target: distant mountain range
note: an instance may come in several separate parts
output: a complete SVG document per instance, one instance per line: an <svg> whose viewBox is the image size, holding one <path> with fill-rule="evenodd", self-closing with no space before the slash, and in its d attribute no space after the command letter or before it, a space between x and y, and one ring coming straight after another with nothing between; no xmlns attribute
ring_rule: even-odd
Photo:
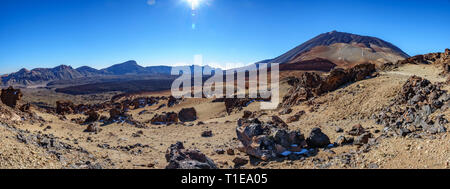
<svg viewBox="0 0 450 189"><path fill-rule="evenodd" d="M131 76L135 75L138 76L143 75L150 76L148 75L155 76L160 75L164 76L171 75L171 71L173 67L167 66L155 66L145 67L138 65L136 61L131 60L123 63L113 65L107 68L98 70L89 66L85 66L74 69L70 66L64 65L58 66L54 68L37 68L32 70L22 69L17 72L5 75L1 77L2 84L5 86L9 85L22 86L38 85L53 81L64 80L70 80L82 78L108 76ZM193 74L194 70L208 68L213 69L212 67L204 66L205 67L197 66L190 66L191 71Z"/></svg>
<svg viewBox="0 0 450 189"><path fill-rule="evenodd" d="M263 63L281 63L280 70L301 70L328 71L335 67L350 67L362 63L369 63L380 64L390 62L394 63L410 56L401 50L401 49L390 43L374 37L364 36L341 32L334 31L321 34L285 53L275 58L258 62L257 65ZM32 70L22 69L17 72L0 76L1 80L1 84L5 86L10 85L20 86L41 85L53 81L70 80L84 78L94 78L104 76L120 76L147 75L155 76L162 75L170 75L172 67L168 66L157 66L145 67L138 65L136 61L131 60L123 63L114 65L104 69L99 70L86 66L75 69L69 66L63 65L53 68L37 68ZM191 66L191 72L194 72L194 66ZM240 69L246 69L246 67Z"/></svg>
<svg viewBox="0 0 450 189"><path fill-rule="evenodd" d="M282 64L281 67L293 67L302 68L301 64L308 64L307 69L322 70L320 66L316 68L310 66L313 61L317 59L320 65L324 65L325 59L341 67L348 67L363 63L369 63L378 64L390 62L394 63L409 57L410 56L401 50L401 49L390 43L375 37L364 36L348 33L333 31L331 32L323 33L279 56L275 58L257 62L260 63L278 63ZM283 64L299 64L295 66L291 65L287 66ZM329 67L328 63L325 64Z"/></svg>

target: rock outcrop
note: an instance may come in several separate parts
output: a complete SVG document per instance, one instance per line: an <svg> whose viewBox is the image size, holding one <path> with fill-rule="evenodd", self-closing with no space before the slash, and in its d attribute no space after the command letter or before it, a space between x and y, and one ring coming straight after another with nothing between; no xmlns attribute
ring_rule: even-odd
<svg viewBox="0 0 450 189"><path fill-rule="evenodd" d="M359 81L371 76L375 71L375 65L371 64L360 64L352 68L344 70L345 69L339 68L333 69L327 77L321 78L317 73L311 73L307 72L302 74L297 80L291 81L293 87L289 90L287 95L283 98L282 107L286 108L297 105L314 97L319 96L325 93L331 92L348 83L353 82Z"/></svg>
<svg viewBox="0 0 450 189"><path fill-rule="evenodd" d="M18 101L22 98L23 94L22 94L20 89L15 89L11 86L6 89L2 89L1 92L1 96L0 96L2 103L10 107L15 108L17 104Z"/></svg>

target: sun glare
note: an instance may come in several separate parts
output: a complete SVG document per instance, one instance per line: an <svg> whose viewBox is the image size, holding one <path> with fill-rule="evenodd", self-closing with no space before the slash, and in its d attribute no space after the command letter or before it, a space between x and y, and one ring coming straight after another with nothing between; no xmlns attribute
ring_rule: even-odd
<svg viewBox="0 0 450 189"><path fill-rule="evenodd" d="M187 0L187 3L188 1L191 5L192 10L195 10L198 6L201 0Z"/></svg>

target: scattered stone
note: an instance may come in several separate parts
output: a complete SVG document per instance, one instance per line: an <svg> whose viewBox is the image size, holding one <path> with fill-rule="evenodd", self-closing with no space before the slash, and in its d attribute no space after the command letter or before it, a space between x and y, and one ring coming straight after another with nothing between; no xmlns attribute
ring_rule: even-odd
<svg viewBox="0 0 450 189"><path fill-rule="evenodd" d="M242 157L235 157L233 160L234 165L235 163L234 167L237 168L245 165L248 164L249 160L249 159Z"/></svg>
<svg viewBox="0 0 450 189"><path fill-rule="evenodd" d="M249 111L244 111L242 118L245 119L254 118L254 116L253 112Z"/></svg>
<svg viewBox="0 0 450 189"><path fill-rule="evenodd" d="M285 108L278 114L283 115L284 115L292 113L293 110L290 108Z"/></svg>
<svg viewBox="0 0 450 189"><path fill-rule="evenodd" d="M288 125L279 117L275 115L273 115L272 118L273 125L274 123L277 127L281 128L288 129Z"/></svg>
<svg viewBox="0 0 450 189"><path fill-rule="evenodd" d="M234 155L235 155L234 149L230 148L229 147L226 151L227 155L233 156Z"/></svg>
<svg viewBox="0 0 450 189"><path fill-rule="evenodd" d="M365 133L359 136L354 140L354 144L357 145L363 145L368 143L370 138L373 138L373 135L370 133Z"/></svg>
<svg viewBox="0 0 450 189"><path fill-rule="evenodd" d="M213 135L212 131L210 130L206 131L203 131L201 135L203 137L212 137Z"/></svg>
<svg viewBox="0 0 450 189"><path fill-rule="evenodd" d="M167 150L165 156L167 163L166 169L218 169L215 163L203 153L197 150L185 149L182 142L177 142L176 144L172 144Z"/></svg>
<svg viewBox="0 0 450 189"><path fill-rule="evenodd" d="M223 149L216 149L215 151L216 153L221 155L225 153L225 150Z"/></svg>
<svg viewBox="0 0 450 189"><path fill-rule="evenodd" d="M169 112L171 113L167 113L159 114L155 115L151 120L151 124L158 125L167 124L167 125L175 123L179 122L178 121L178 114L177 114L173 112Z"/></svg>
<svg viewBox="0 0 450 189"><path fill-rule="evenodd" d="M366 132L364 128L363 128L361 124L356 124L358 125L354 125L351 130L347 132L348 134L353 136L357 136L361 135Z"/></svg>
<svg viewBox="0 0 450 189"><path fill-rule="evenodd" d="M343 146L346 145L351 144L354 142L354 138L352 137L350 137L348 138L342 135L343 136L340 136L337 138L335 143L339 146Z"/></svg>
<svg viewBox="0 0 450 189"><path fill-rule="evenodd" d="M101 131L101 130L98 124L96 123L91 123L91 125L90 123L84 131L85 132L97 133Z"/></svg>
<svg viewBox="0 0 450 189"><path fill-rule="evenodd" d="M303 116L305 113L306 115L306 112L302 110L303 111L300 111L294 115L288 118L287 123L291 123L299 121L302 115Z"/></svg>

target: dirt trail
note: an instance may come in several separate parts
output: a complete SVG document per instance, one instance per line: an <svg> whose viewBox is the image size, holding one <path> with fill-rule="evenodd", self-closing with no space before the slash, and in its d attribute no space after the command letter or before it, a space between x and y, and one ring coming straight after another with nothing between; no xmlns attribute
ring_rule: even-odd
<svg viewBox="0 0 450 189"><path fill-rule="evenodd" d="M420 65L408 64L400 67L392 71L382 72L381 73L381 74L394 75L399 75L403 76L408 77L415 75L429 80L432 82L445 82L446 78L438 75L442 72L442 70L434 66L428 65Z"/></svg>

